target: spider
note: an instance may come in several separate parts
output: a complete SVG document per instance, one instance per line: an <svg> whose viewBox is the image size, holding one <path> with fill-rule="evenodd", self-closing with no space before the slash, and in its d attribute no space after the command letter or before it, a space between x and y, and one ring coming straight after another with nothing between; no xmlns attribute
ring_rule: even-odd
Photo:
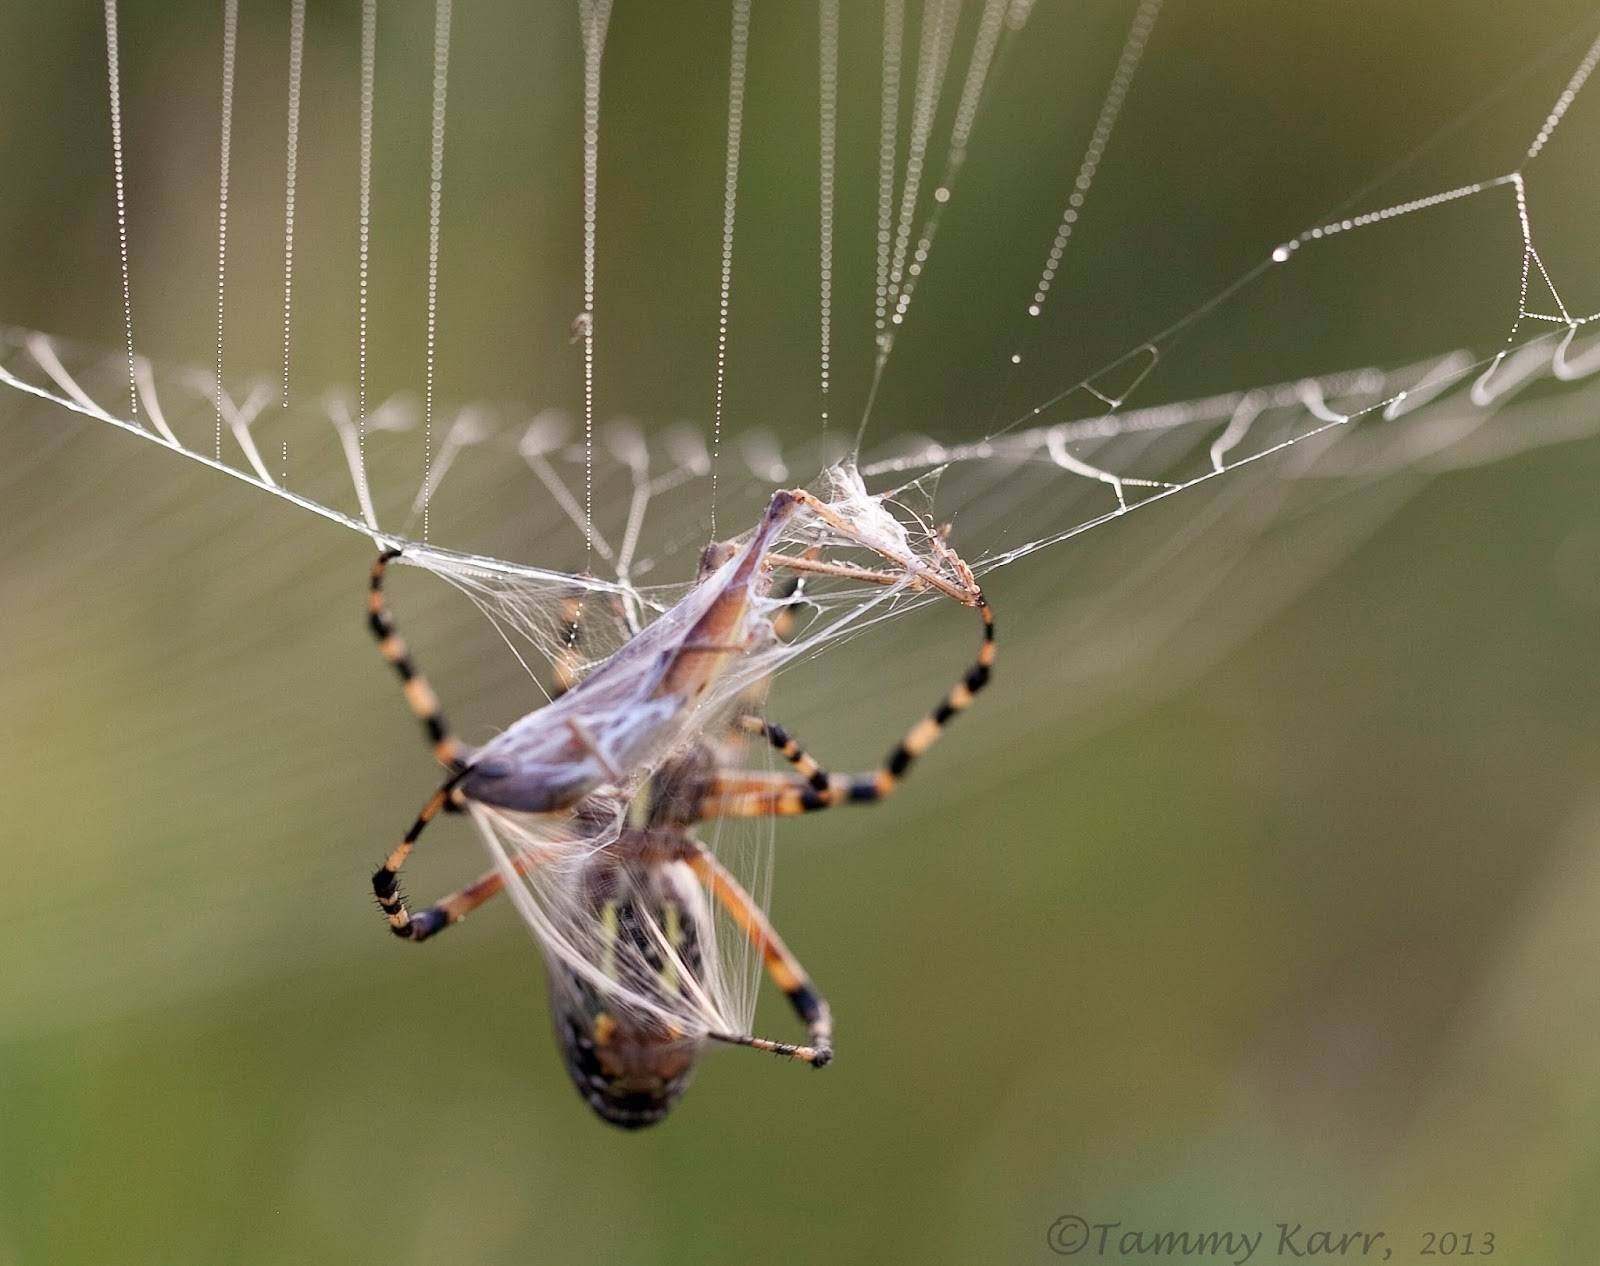
<svg viewBox="0 0 1600 1266"><path fill-rule="evenodd" d="M541 917L555 1024L565 1067L583 1097L605 1121L630 1129L659 1122L683 1093L708 1040L744 1046L822 1067L833 1058L831 1012L805 970L737 879L691 833L696 824L713 819L785 816L884 799L988 681L995 656L994 617L965 564L938 539L938 571L865 538L829 504L800 489L776 494L748 542L708 547L694 588L581 681L575 679L580 602L570 601L553 699L474 752L452 735L433 690L412 663L383 598L386 569L400 551L384 550L371 568L369 624L448 776L373 876L373 890L395 936L420 943L457 922L523 876L545 884L552 910ZM982 640L976 660L935 709L910 729L877 769L858 775L829 774L784 728L758 717L765 682L746 688L721 732L695 728L695 706L738 656L778 632L792 613L794 588L763 610L774 568L888 584L913 583L944 592L981 614ZM493 831L517 833L529 822L543 832L468 886L413 914L399 889L399 872L425 827L443 810L469 810ZM715 1029L704 983L715 972L715 931L708 894L751 945L807 1030L805 1045ZM782 528L801 511L884 556L901 570L884 572L771 550ZM749 772L729 757L747 736L763 737L791 765L790 773Z"/></svg>

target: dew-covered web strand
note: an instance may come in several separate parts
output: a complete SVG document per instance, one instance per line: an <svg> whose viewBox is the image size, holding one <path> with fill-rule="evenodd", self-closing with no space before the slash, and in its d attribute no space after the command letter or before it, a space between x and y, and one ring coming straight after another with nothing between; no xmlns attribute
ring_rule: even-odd
<svg viewBox="0 0 1600 1266"><path fill-rule="evenodd" d="M436 370L442 202L452 0L436 0L432 87L428 200L428 234L424 411L424 489L432 487L434 391ZM426 543L429 538L431 495L424 497L422 508L422 539Z"/></svg>
<svg viewBox="0 0 1600 1266"><path fill-rule="evenodd" d="M1537 159L1551 140L1600 59L1600 36L1595 36L1524 153L1522 166L1500 175L1318 225L1275 247L1270 258L1274 264L1286 264L1306 244L1345 234L1498 189L1511 188L1521 247L1516 308L1503 344L1474 389L1481 394L1501 362L1516 345L1517 337L1525 320L1544 320L1566 325L1571 331L1593 317L1572 317L1537 248L1528 203L1525 167ZM1536 272L1557 309L1557 315L1530 311L1528 300L1530 281Z"/></svg>
<svg viewBox="0 0 1600 1266"><path fill-rule="evenodd" d="M591 567L593 552L593 438L594 434L596 331L595 306L597 245L599 130L603 57L613 0L579 0L579 12L584 61L583 90L583 258L582 265L583 307L577 322L583 345L583 386L585 473L584 511L585 571Z"/></svg>
<svg viewBox="0 0 1600 1266"><path fill-rule="evenodd" d="M904 0L885 0L882 33L878 162L876 252L874 303L875 340L880 352L888 337L889 281L892 253L895 180L901 86L901 68L904 31ZM881 364L875 370L864 408L857 444L870 415L881 375Z"/></svg>
<svg viewBox="0 0 1600 1266"><path fill-rule="evenodd" d="M1109 87L1104 97L1088 143L1074 178L1073 184L1028 308L1029 317L1040 317L1056 278L1062 260L1089 195L1096 175L1125 104L1162 6L1162 0L1145 0L1138 8L1125 40Z"/></svg>
<svg viewBox="0 0 1600 1266"><path fill-rule="evenodd" d="M283 287L282 408L290 407L292 311L298 157L306 7L305 0L292 0L290 13L284 218Z"/></svg>
<svg viewBox="0 0 1600 1266"><path fill-rule="evenodd" d="M751 0L734 0L732 10L722 228L719 275L711 466L710 531L713 540L717 533L717 503L720 452L724 413L727 359L732 293L732 271L748 60Z"/></svg>
<svg viewBox="0 0 1600 1266"><path fill-rule="evenodd" d="M1543 71L1568 54L1569 46L1587 34L1593 22L1585 21L1549 42L1538 52L1502 78L1496 86L1443 124L1320 215L1319 221L1332 221L1370 200L1372 195L1455 135L1503 106L1530 77ZM1582 83L1575 72L1573 80ZM1543 141L1535 143L1542 149Z"/></svg>
<svg viewBox="0 0 1600 1266"><path fill-rule="evenodd" d="M837 135L838 68L839 44L839 0L819 0L819 404L821 430L826 434L830 412L833 292L833 264Z"/></svg>
<svg viewBox="0 0 1600 1266"><path fill-rule="evenodd" d="M940 181L932 194L934 205L924 221L913 252L909 248L931 131L954 43L960 6L942 6L925 14L913 98L913 117L898 225L894 230L894 156L898 123L900 29L891 29L886 16L880 127L880 168L877 276L874 295L876 353L866 401L856 433L855 452L859 452L894 344L894 331L904 323L919 278L928 263L943 213L965 161L970 138L1003 34L1013 8L1004 0L986 0L975 34L972 53L956 109Z"/></svg>
<svg viewBox="0 0 1600 1266"><path fill-rule="evenodd" d="M1163 0L1143 0L1132 18L1111 77L1101 101L1089 139L1080 158L1069 194L1026 311L1029 318L1041 317L1069 245L1085 211L1094 182L1128 98L1161 10ZM996 393L996 414L1002 408L1018 368L1042 335L1038 326L1033 327L1028 338L1029 352L1017 346L1008 354L1003 379ZM1018 15L1015 3L1007 17L1008 28L1017 29ZM1035 416L1049 406L1040 406L1027 416ZM1026 21L1026 10L1020 20Z"/></svg>
<svg viewBox="0 0 1600 1266"><path fill-rule="evenodd" d="M924 220L902 280L891 280L891 326L898 327L904 324L919 280L930 258L945 210L950 203L965 161L971 136L1006 30L1007 0L985 0L961 93L957 105L941 174L933 193L933 206ZM892 344L881 349L885 359L892 351Z"/></svg>
<svg viewBox="0 0 1600 1266"><path fill-rule="evenodd" d="M139 409L136 381L129 247L120 74L120 57L117 0L105 0L104 8L107 60L107 76L112 149L114 186L129 400L130 418L137 422Z"/></svg>
<svg viewBox="0 0 1600 1266"><path fill-rule="evenodd" d="M1525 153L1525 162L1537 158L1565 117L1566 113L1600 61L1600 36L1590 44L1583 58L1572 74Z"/></svg>
<svg viewBox="0 0 1600 1266"><path fill-rule="evenodd" d="M1507 186L1518 191L1515 203L1525 269L1539 268L1558 304L1560 300L1532 244L1532 229L1526 215L1525 182L1521 169L1486 179L1314 226L1274 248L1270 253L1213 296L1157 332L1142 343L989 433L986 439L995 439L1038 417L1063 400L1080 391L1091 393L1116 412L1130 390L1109 397L1093 385L1137 357L1148 357L1149 363L1139 378L1146 376L1163 348L1211 312L1223 305L1274 267L1288 263L1303 246ZM1543 151L1600 57L1600 37L1595 38L1528 150L1535 153ZM1397 176L1439 141L1439 132L1383 172L1383 181ZM1513 340L1522 320L1528 319L1525 290L1520 296L1512 331ZM1549 58L1544 53L1510 77L1515 83ZM1506 353L1503 348L1490 362L1484 377L1490 376ZM1455 131L1460 121L1453 120L1438 132ZM1561 317L1564 321L1582 323L1580 318Z"/></svg>
<svg viewBox="0 0 1600 1266"><path fill-rule="evenodd" d="M368 355L372 209L377 19L377 0L363 0L362 9L360 59L360 93L358 139L357 304L357 428L361 470L359 476L363 492L367 493L366 454L369 408Z"/></svg>
<svg viewBox="0 0 1600 1266"><path fill-rule="evenodd" d="M216 282L216 332L214 385L215 407L215 436L214 455L220 461L223 422L224 318L225 314L231 148L238 22L238 0L225 0L224 7L222 56L219 163L218 236Z"/></svg>
<svg viewBox="0 0 1600 1266"><path fill-rule="evenodd" d="M887 300L892 309L905 274L909 245L930 143L953 46L959 11L959 0L928 0L923 12L905 169L900 184L900 203L890 260ZM891 326L899 324L892 310L888 319Z"/></svg>
<svg viewBox="0 0 1600 1266"><path fill-rule="evenodd" d="M878 164L875 290L875 330L880 339L886 333L893 220L902 50L904 30L904 0L885 0L882 30Z"/></svg>

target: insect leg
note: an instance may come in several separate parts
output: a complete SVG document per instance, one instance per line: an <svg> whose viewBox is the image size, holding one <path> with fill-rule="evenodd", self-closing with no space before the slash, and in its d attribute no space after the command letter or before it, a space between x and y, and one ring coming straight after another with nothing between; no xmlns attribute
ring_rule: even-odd
<svg viewBox="0 0 1600 1266"><path fill-rule="evenodd" d="M954 582L907 557L872 542L833 508L804 489L795 489L788 495L840 535L879 555L903 570L907 578L934 588L964 605L976 606L981 604L981 596L977 591L969 570L945 547L943 551L945 557L956 564L961 583ZM859 579L874 579L875 574L863 569L855 569ZM826 570L813 566L801 570Z"/></svg>
<svg viewBox="0 0 1600 1266"><path fill-rule="evenodd" d="M385 601L383 587L388 564L402 552L391 549L380 553L371 569L368 609L369 625L384 657L396 670L401 678L407 703L424 726L435 757L443 767L454 770L462 767L463 751L461 743L451 734L437 697L425 677L414 668L405 643L398 633Z"/></svg>
<svg viewBox="0 0 1600 1266"><path fill-rule="evenodd" d="M768 554L764 560L769 567L781 568L798 573L829 576L887 586L908 584L913 588L920 588L925 583L906 571L885 571L826 560L810 556L797 556L775 553Z"/></svg>

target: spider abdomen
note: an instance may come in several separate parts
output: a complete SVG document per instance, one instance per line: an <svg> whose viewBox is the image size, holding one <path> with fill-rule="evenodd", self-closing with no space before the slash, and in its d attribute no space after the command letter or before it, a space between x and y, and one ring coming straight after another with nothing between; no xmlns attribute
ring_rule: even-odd
<svg viewBox="0 0 1600 1266"><path fill-rule="evenodd" d="M559 962L549 964L552 1010L563 1063L581 1097L604 1120L625 1129L641 1128L661 1121L687 1088L706 1040L689 1022L679 1027L661 1017L683 1010L683 999L704 968L700 924L703 913L692 874L681 861L648 865L599 859L583 879L592 918L601 933L597 963L606 983L605 989Z"/></svg>

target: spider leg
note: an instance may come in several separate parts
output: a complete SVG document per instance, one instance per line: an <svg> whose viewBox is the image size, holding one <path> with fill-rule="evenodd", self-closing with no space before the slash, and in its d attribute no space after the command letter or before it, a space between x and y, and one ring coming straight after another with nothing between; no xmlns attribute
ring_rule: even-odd
<svg viewBox="0 0 1600 1266"><path fill-rule="evenodd" d="M735 713L726 729L717 738L715 747L721 762L732 764L742 760L745 738L751 732L745 722L745 714L755 714L762 710L770 685L770 679L762 678L745 687L738 696ZM780 604L770 621L772 633L781 642L787 643L793 636L797 621L796 611L805 603L803 575L796 573L784 577L773 584L769 597ZM821 550L812 546L799 561L805 562L815 558ZM769 555L766 561L770 563L782 557Z"/></svg>
<svg viewBox="0 0 1600 1266"><path fill-rule="evenodd" d="M708 1033L707 1037L711 1040L737 1046L741 1046L773 1054L781 1058L808 1063L817 1068L824 1067L832 1058L831 1050L824 1051L809 1047L746 1035Z"/></svg>
<svg viewBox="0 0 1600 1266"><path fill-rule="evenodd" d="M826 792L829 787L829 774L800 744L783 726L755 715L746 714L736 718L736 724L744 733L766 738L776 751L795 768L797 774L818 792Z"/></svg>
<svg viewBox="0 0 1600 1266"><path fill-rule="evenodd" d="M411 916L403 927L393 927L396 935L419 943L459 921L504 890L504 878L499 870L490 870L471 883ZM513 870L524 875L538 863L536 858L518 857L513 862Z"/></svg>
<svg viewBox="0 0 1600 1266"><path fill-rule="evenodd" d="M413 849L417 840L433 819L451 803L457 785L470 771L470 766L462 766L429 798L404 836L373 875L373 890L379 906L387 918L391 929L398 936L411 937L412 918L399 889L399 872Z"/></svg>
<svg viewBox="0 0 1600 1266"><path fill-rule="evenodd" d="M437 697L426 679L412 664L406 644L398 633L385 601L383 587L388 564L402 552L390 548L381 553L372 565L368 606L369 625L383 656L396 670L401 678L407 703L424 726L435 757L442 766L454 770L461 768L464 752L462 744L451 734Z"/></svg>
<svg viewBox="0 0 1600 1266"><path fill-rule="evenodd" d="M976 659L961 679L948 691L943 701L910 729L877 769L858 775L829 774L782 726L747 717L742 724L764 735L796 770L792 776L743 772L715 774L696 811L696 818L786 816L830 808L842 803L869 803L884 799L895 791L911 765L934 745L955 715L965 710L989 680L995 658L994 615L980 594L976 602L983 622L983 639Z"/></svg>
<svg viewBox="0 0 1600 1266"><path fill-rule="evenodd" d="M717 1040L730 1041L808 1062L819 1069L833 1059L831 1011L826 1001L815 989L804 968L792 954L766 916L737 880L706 849L698 847L684 859L761 955L768 975L785 995L807 1029L809 1045L804 1047L750 1037L731 1038L716 1034Z"/></svg>

